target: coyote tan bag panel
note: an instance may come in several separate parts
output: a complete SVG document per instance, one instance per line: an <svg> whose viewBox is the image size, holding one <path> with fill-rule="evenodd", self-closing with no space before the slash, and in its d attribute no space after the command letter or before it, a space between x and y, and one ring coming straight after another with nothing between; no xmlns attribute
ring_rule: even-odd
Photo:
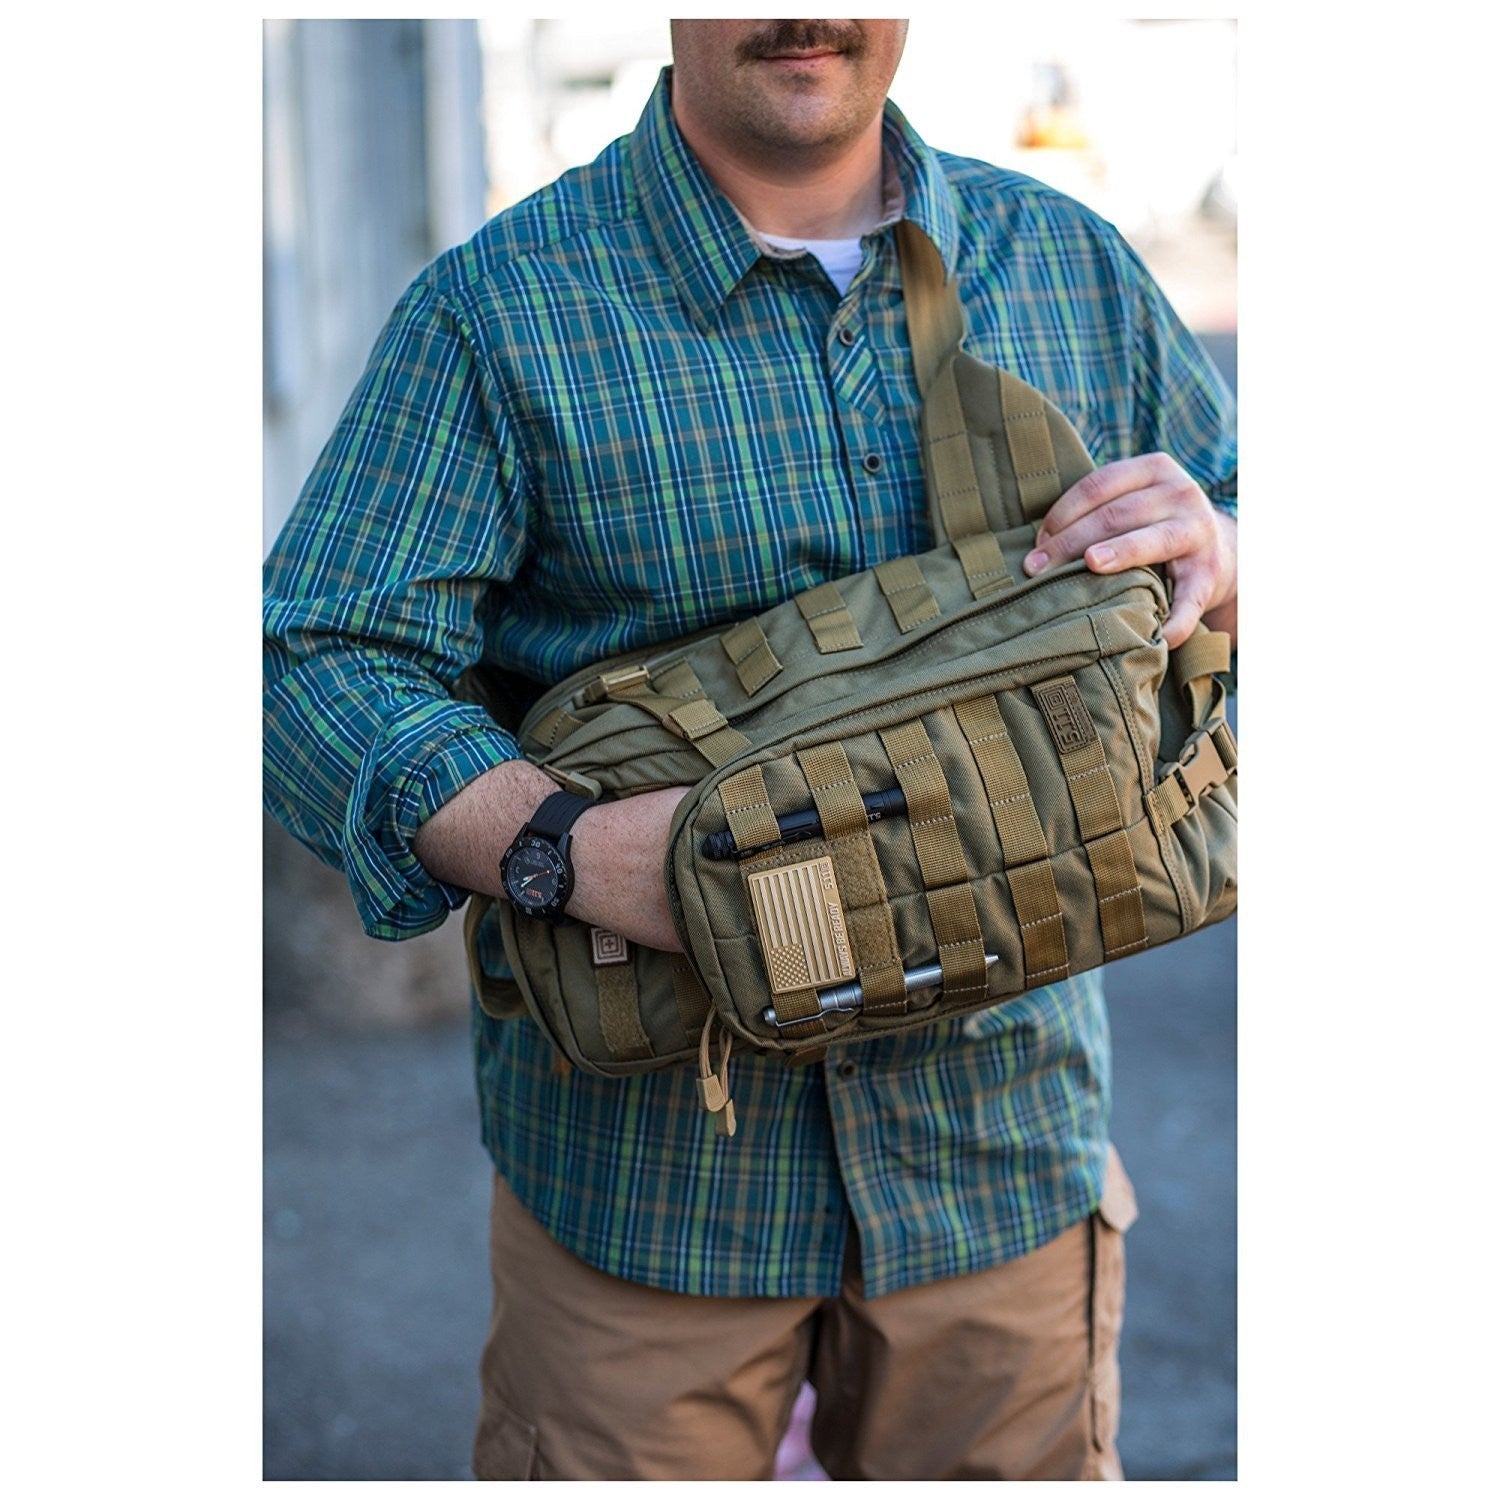
<svg viewBox="0 0 1500 1500"><path fill-rule="evenodd" d="M1156 569L1095 576L1078 562L1027 580L1020 568L1048 506L1094 466L1068 420L1035 389L961 352L962 312L931 242L906 222L897 229L912 345L922 394L925 467L937 546L800 594L734 626L613 660L559 683L525 715L522 750L568 788L603 798L690 784L673 821L665 879L686 958L648 950L581 923L553 927L476 896L467 923L473 973L486 1009L505 1015L523 1004L570 1062L598 1074L624 1075L698 1060L700 1094L722 1130L733 1130L726 1066L731 1041L793 1057L976 1010L1220 921L1235 910L1236 750L1224 713L1229 638L1202 628L1170 655L1160 637L1168 597ZM498 920L519 994L486 975L479 959L483 924Z"/></svg>

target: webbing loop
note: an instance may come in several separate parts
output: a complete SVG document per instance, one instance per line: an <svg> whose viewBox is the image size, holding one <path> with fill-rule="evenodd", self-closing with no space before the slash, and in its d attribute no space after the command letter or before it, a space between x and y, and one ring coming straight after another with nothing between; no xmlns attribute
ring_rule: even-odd
<svg viewBox="0 0 1500 1500"><path fill-rule="evenodd" d="M1027 988L1066 978L1069 971L1065 927L1047 845L1021 761L1002 716L997 699L993 694L955 704L955 713L981 774L1000 845L1008 882L1021 933Z"/></svg>
<svg viewBox="0 0 1500 1500"><path fill-rule="evenodd" d="M1039 522L1062 491L1058 466L1047 418L1045 399L1040 392L1002 370L998 372L1004 429L1011 461L1019 491L1023 513L1028 521Z"/></svg>
<svg viewBox="0 0 1500 1500"><path fill-rule="evenodd" d="M736 849L741 853L777 843L781 837L776 817L771 806L762 768L758 765L753 765L725 779L717 790Z"/></svg>
<svg viewBox="0 0 1500 1500"><path fill-rule="evenodd" d="M653 1057L655 1053L641 1020L639 992L633 964L627 959L595 966L594 975L599 1007L599 1020L602 1034L612 1059L619 1061L636 1061Z"/></svg>
<svg viewBox="0 0 1500 1500"><path fill-rule="evenodd" d="M721 645L734 666L743 690L751 697L784 669L772 648L758 619L752 617L738 623L720 637Z"/></svg>
<svg viewBox="0 0 1500 1500"><path fill-rule="evenodd" d="M877 565L873 571L900 632L904 635L920 624L939 617L941 611L915 557L908 556L891 560Z"/></svg>
<svg viewBox="0 0 1500 1500"><path fill-rule="evenodd" d="M708 698L690 664L684 660L672 663L652 677L643 666L601 675L585 692L586 697L597 690L599 696L638 707L657 720L668 731L689 742L716 769L750 746L748 738L731 726L719 708Z"/></svg>
<svg viewBox="0 0 1500 1500"><path fill-rule="evenodd" d="M1106 960L1147 946L1141 888L1119 801L1096 726L1071 674L1036 685L1031 693L1043 716L1059 756L1094 880Z"/></svg>
<svg viewBox="0 0 1500 1500"><path fill-rule="evenodd" d="M961 846L946 778L927 733L919 720L879 731L880 737L906 800L909 821L942 970L944 994L960 1000L987 992L988 983L983 941L970 883L970 872Z"/></svg>
<svg viewBox="0 0 1500 1500"><path fill-rule="evenodd" d="M820 654L829 654L860 648L862 642L858 629L842 595L833 583L825 582L795 596L798 610L808 625Z"/></svg>
<svg viewBox="0 0 1500 1500"><path fill-rule="evenodd" d="M815 803L834 866L855 966L863 991L863 1010L872 1015L904 1013L908 1009L902 962L887 891L870 832L868 818L843 745L835 741L796 753Z"/></svg>

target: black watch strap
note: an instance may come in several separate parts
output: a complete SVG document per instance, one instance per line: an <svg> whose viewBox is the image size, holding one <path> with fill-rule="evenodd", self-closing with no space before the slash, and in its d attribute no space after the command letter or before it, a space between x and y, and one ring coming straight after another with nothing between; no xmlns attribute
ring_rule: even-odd
<svg viewBox="0 0 1500 1500"><path fill-rule="evenodd" d="M565 790L559 790L545 798L527 822L526 831L558 842L582 813L595 805L591 800Z"/></svg>

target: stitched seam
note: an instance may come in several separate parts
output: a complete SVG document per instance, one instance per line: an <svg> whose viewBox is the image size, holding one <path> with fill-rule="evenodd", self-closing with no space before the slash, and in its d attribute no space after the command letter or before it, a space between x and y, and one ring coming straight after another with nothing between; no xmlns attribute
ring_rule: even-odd
<svg viewBox="0 0 1500 1500"><path fill-rule="evenodd" d="M1035 919L1029 922L1019 924L1023 930L1062 920L1062 913L1059 910L1041 918Z"/></svg>
<svg viewBox="0 0 1500 1500"><path fill-rule="evenodd" d="M1028 980L1043 979L1046 975L1057 974L1067 976L1069 966L1065 963L1060 965L1056 965L1040 970L1026 970Z"/></svg>

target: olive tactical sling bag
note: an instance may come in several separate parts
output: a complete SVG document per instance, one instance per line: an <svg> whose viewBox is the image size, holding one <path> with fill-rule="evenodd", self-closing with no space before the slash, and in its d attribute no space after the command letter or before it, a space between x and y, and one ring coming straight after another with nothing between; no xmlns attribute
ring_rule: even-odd
<svg viewBox="0 0 1500 1500"><path fill-rule="evenodd" d="M465 924L473 977L482 1007L497 1017L528 1011L567 1061L594 1074L625 1075L698 1061L700 1097L722 1133L734 1132L726 1069L732 1041L806 1061L827 1047L959 1016L1220 921L1235 911L1236 749L1224 712L1229 637L1202 628L1170 655L1160 636L1169 600L1157 569L1095 575L1080 560L1027 580L1020 566L1052 501L1094 466L1070 423L1040 392L960 351L964 316L932 243L905 221L898 226L904 296L923 409L924 466L936 546L802 593L729 627L619 657L572 676L541 696L519 727L522 751L568 790L604 799L691 784L672 821L665 879L686 957L643 948L605 930L517 917L510 903L475 895ZM481 927L498 920L514 983L484 972Z"/></svg>

